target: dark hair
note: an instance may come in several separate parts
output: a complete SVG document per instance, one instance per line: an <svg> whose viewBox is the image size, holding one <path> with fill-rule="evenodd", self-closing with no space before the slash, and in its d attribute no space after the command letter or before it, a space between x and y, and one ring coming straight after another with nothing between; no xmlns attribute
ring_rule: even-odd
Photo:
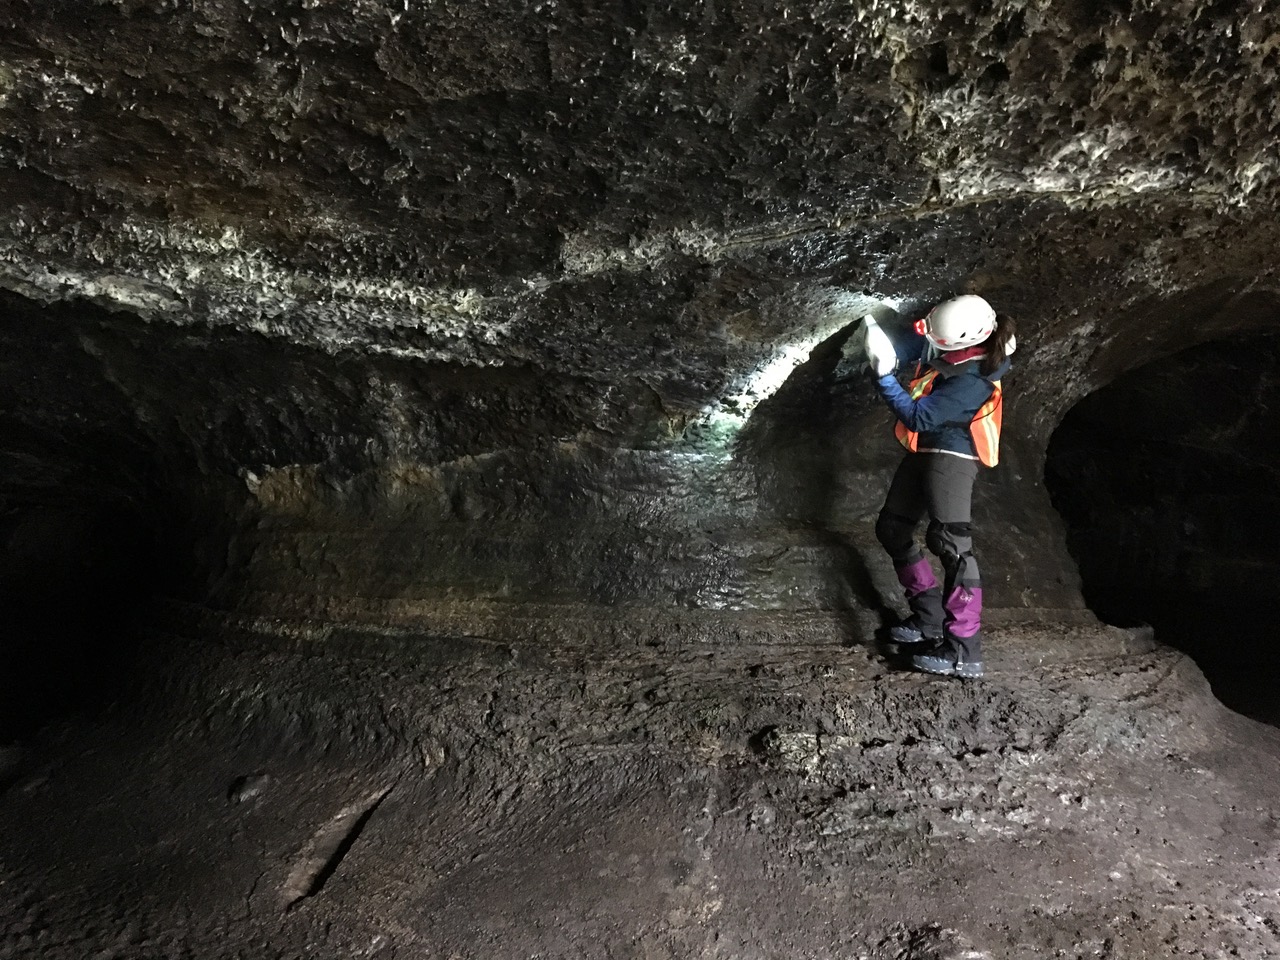
<svg viewBox="0 0 1280 960"><path fill-rule="evenodd" d="M989 376L996 371L1007 358L1007 348L1015 333L1015 324L1012 318L1004 314L996 314L996 325L992 333L984 343L987 351L980 364L979 368L982 376Z"/></svg>

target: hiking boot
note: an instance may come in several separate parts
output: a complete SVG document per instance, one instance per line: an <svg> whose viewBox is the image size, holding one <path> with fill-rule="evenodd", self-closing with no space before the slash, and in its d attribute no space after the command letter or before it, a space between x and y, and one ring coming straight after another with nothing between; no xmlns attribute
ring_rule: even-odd
<svg viewBox="0 0 1280 960"><path fill-rule="evenodd" d="M889 628L889 634L890 642L902 647L914 646L919 647L937 644L942 638L941 634L929 635L922 630L914 617L908 617L899 623Z"/></svg>
<svg viewBox="0 0 1280 960"><path fill-rule="evenodd" d="M978 646L971 647L965 642L948 637L939 640L931 649L911 657L911 665L917 670L932 674L970 679L981 678L985 672Z"/></svg>

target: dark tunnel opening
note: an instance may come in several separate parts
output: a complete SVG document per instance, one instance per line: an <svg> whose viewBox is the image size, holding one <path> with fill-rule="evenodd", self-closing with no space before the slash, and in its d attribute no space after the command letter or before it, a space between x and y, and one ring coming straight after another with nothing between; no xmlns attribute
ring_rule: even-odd
<svg viewBox="0 0 1280 960"><path fill-rule="evenodd" d="M195 473L172 444L167 450L151 436L94 340L113 318L92 308L47 308L14 294L0 296L0 624L0 745L25 740L53 721L95 712L117 701L144 668L142 646L148 614L158 597L197 598L213 551L225 551L225 526L193 495Z"/></svg>
<svg viewBox="0 0 1280 960"><path fill-rule="evenodd" d="M1065 417L1050 441L1045 468L1046 485L1068 531L1068 545L1079 566L1086 602L1102 620L1125 626L1150 624L1157 639L1193 656L1221 701L1234 710L1280 726L1280 699L1274 696L1274 679L1280 660L1272 619L1280 599L1280 470L1280 337L1270 335L1195 347L1130 372L1084 398Z"/></svg>
<svg viewBox="0 0 1280 960"><path fill-rule="evenodd" d="M0 700L0 743L23 739L50 721L73 714L89 713L111 702L136 666L141 613L151 598L164 589L172 563L166 563L158 518L135 503L111 499L22 501L11 496L4 498L0 523L0 616L8 635Z"/></svg>

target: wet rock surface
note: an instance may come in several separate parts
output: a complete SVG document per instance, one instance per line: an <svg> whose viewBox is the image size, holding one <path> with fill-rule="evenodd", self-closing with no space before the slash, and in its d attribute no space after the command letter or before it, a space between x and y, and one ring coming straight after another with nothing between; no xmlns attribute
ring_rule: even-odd
<svg viewBox="0 0 1280 960"><path fill-rule="evenodd" d="M1194 515L1216 531L1190 557L1205 595L1221 591L1239 540L1232 507L1255 491L1226 458L1240 431L1267 432L1271 389L1236 389L1233 420L1203 374L1248 376L1234 346L1277 318L1276 12L1262 4L9 2L0 10L0 957L1268 957L1280 952L1276 731L1223 709L1185 656L1089 612L1099 570L1113 579L1153 536L1116 487L1102 524L1124 543L1080 560L1089 529L1064 508L1064 525L1041 481L1049 438L1087 395L1116 380L1121 399L1077 432L1054 496L1099 490L1096 451L1128 441L1127 418L1205 409L1206 436L1147 435L1129 473L1160 471L1162 437L1193 475L1159 488L1161 504L1203 497L1198 447L1238 472ZM897 449L870 385L842 353L852 322L873 310L889 328L952 292L981 292L1021 324L1001 464L977 485L978 549L987 586L989 679L954 684L904 672L875 647L900 592L871 532ZM1215 353L1125 388L1124 374L1210 342Z"/></svg>

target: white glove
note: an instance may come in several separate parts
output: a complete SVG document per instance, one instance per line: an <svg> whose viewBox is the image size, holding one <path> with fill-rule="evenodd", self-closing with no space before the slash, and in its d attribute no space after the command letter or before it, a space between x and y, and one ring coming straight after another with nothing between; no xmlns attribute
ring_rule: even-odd
<svg viewBox="0 0 1280 960"><path fill-rule="evenodd" d="M893 372L897 364L896 353L888 336L880 327L874 317L868 315L863 318L863 326L865 330L865 350L868 362L878 378Z"/></svg>

